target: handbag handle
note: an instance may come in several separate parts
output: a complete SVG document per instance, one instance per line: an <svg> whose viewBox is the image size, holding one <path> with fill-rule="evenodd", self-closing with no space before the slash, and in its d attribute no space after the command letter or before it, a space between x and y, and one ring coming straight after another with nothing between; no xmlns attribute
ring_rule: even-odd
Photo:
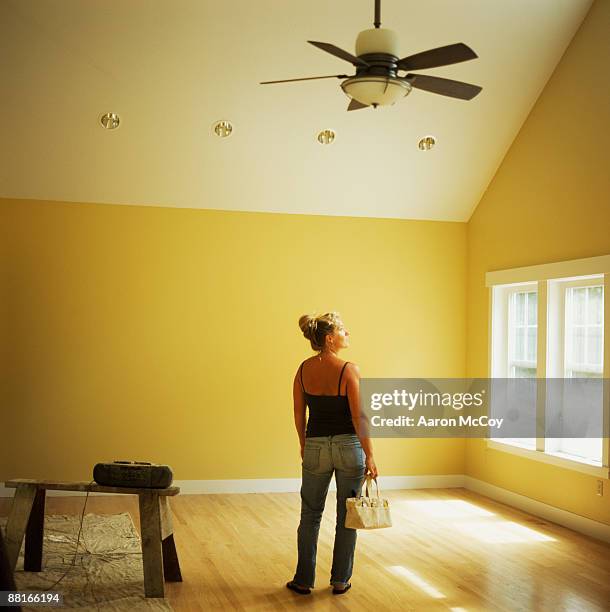
<svg viewBox="0 0 610 612"><path fill-rule="evenodd" d="M365 481L363 484L365 491L365 497L372 497L369 494L369 486L370 484L370 493L374 492L373 491L372 482L374 482L376 487L377 498L381 497L380 496L380 492L379 485L376 478L372 478L371 476L367 474Z"/></svg>

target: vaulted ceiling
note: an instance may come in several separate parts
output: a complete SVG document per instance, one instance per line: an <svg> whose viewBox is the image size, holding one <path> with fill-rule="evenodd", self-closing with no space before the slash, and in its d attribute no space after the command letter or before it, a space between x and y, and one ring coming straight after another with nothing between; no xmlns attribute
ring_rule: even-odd
<svg viewBox="0 0 610 612"><path fill-rule="evenodd" d="M346 112L348 101L335 79L261 86L258 81L353 72L350 65L307 44L306 39L330 42L353 53L357 32L373 26L373 0L86 0L3 0L0 4L0 51L2 128L0 197L252 211L467 221L506 152L589 9L593 0L382 0L382 24L399 34L401 56L456 42L466 42L480 57L475 60L422 72L481 85L484 91L468 102L416 90L392 107ZM229 138L217 138L211 127L220 119L230 120L235 129ZM98 121L104 112L118 112L121 127L109 132ZM425 135L435 135L438 144L431 151L420 152L416 143ZM332 145L320 145L315 136L327 127L337 133Z"/></svg>

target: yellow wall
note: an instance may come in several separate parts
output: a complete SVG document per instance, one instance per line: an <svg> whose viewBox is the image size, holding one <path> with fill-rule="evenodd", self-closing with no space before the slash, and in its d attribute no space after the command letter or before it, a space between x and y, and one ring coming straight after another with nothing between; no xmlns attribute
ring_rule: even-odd
<svg viewBox="0 0 610 612"><path fill-rule="evenodd" d="M12 477L88 479L96 461L130 459L170 463L177 479L210 479L299 477L300 459L292 414L292 379L299 362L312 353L296 322L305 311L340 310L352 335L352 347L343 356L358 363L364 376L464 377L465 351L466 223L454 223L227 212L221 211L3 200L1 206L7 240L8 279L4 286L9 328L6 338L10 363L2 421L9 459L1 466L0 480ZM464 473L464 443L460 440L378 440L375 444L377 462L382 475Z"/></svg>
<svg viewBox="0 0 610 612"><path fill-rule="evenodd" d="M608 77L610 2L597 0L535 106L468 224L468 349L467 366L468 376L486 376L488 360L488 291L483 284L485 271L601 255L610 253L610 182L608 178L608 138L610 134L610 81ZM471 440L467 442L466 470L468 475L569 511L610 524L610 482L606 481L606 496L596 497L596 478L485 448L483 441Z"/></svg>
<svg viewBox="0 0 610 612"><path fill-rule="evenodd" d="M0 472L3 472L8 460L6 440L9 435L5 427L8 409L6 398L6 393L9 379L7 366L8 346L7 342L9 325L7 303L7 276L9 268L9 263L7 253L7 241L8 231L6 220L7 208L1 205L0 199Z"/></svg>

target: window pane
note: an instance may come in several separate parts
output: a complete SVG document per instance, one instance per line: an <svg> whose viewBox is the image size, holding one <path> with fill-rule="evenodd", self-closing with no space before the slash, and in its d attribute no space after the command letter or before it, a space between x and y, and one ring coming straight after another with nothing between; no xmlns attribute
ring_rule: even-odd
<svg viewBox="0 0 610 612"><path fill-rule="evenodd" d="M602 374L588 371L568 370L566 376L573 378L600 378Z"/></svg>
<svg viewBox="0 0 610 612"><path fill-rule="evenodd" d="M591 365L602 365L602 347L603 339L601 327L589 327L587 330L587 363Z"/></svg>
<svg viewBox="0 0 610 612"><path fill-rule="evenodd" d="M527 327L527 361L536 361L536 328L532 327Z"/></svg>
<svg viewBox="0 0 610 612"><path fill-rule="evenodd" d="M527 294L528 296L528 325L537 325L537 292L531 292Z"/></svg>
<svg viewBox="0 0 610 612"><path fill-rule="evenodd" d="M572 323L581 324L585 324L585 302L586 288L574 288L570 290L572 295Z"/></svg>
<svg viewBox="0 0 610 612"><path fill-rule="evenodd" d="M571 331L572 345L572 354L568 356L568 361L572 363L577 363L579 364L584 363L584 328L581 326L577 327L573 327Z"/></svg>
<svg viewBox="0 0 610 612"><path fill-rule="evenodd" d="M603 313L603 289L600 285L599 287L589 287L588 303L587 322L590 324L601 324Z"/></svg>
<svg viewBox="0 0 610 612"><path fill-rule="evenodd" d="M536 368L531 368L515 366L514 365L513 370L512 377L517 378L534 378L536 375Z"/></svg>
<svg viewBox="0 0 610 612"><path fill-rule="evenodd" d="M525 293L515 293L516 313L516 322L519 326L519 324L525 324Z"/></svg>
<svg viewBox="0 0 610 612"><path fill-rule="evenodd" d="M524 360L525 356L524 338L525 332L525 328L521 327L515 329L515 351L514 360Z"/></svg>

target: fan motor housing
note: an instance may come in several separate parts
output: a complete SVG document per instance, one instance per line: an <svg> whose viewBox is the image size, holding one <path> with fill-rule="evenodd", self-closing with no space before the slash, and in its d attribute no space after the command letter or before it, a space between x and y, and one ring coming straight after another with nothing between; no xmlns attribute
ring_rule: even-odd
<svg viewBox="0 0 610 612"><path fill-rule="evenodd" d="M398 66L397 68L398 57L396 56L384 53L372 53L359 56L362 60L366 61L369 66L356 65L356 75L359 76L369 75L389 77L397 77Z"/></svg>

